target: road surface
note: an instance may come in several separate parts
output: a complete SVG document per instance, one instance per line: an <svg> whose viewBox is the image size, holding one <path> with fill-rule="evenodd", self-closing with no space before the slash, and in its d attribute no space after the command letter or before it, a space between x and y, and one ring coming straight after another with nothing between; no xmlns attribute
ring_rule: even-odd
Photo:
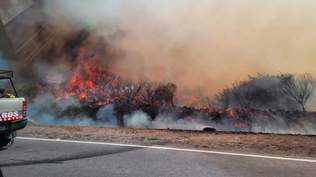
<svg viewBox="0 0 316 177"><path fill-rule="evenodd" d="M20 139L15 140L15 144L8 149L0 151L0 166L4 175L9 177L14 176L24 177L43 176L111 176L115 177L126 176L148 177L151 176L186 176L190 177L197 176L214 176L218 177L225 176L242 176L246 177L261 176L285 176L289 177L294 176L314 177L316 173L316 159L311 159L304 161L304 159L299 160L291 158L285 159L268 156L251 156L236 154L223 154L215 152L208 153L203 151L192 152L179 149L157 148L149 148L142 146L128 146L122 145L82 142L55 141L32 139Z"/></svg>

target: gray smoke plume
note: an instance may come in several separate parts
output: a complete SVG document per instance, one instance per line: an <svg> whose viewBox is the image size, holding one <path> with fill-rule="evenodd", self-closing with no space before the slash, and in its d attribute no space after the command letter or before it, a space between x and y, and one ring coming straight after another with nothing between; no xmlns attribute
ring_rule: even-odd
<svg viewBox="0 0 316 177"><path fill-rule="evenodd" d="M120 75L136 78L140 75L145 75L154 80L166 80L170 82L177 83L179 87L185 87L191 89L198 87L202 88L206 95L213 95L219 92L228 83L247 78L247 74L254 75L258 72L263 73L278 74L279 71L289 73L316 73L312 66L316 65L313 55L314 51L312 41L316 38L314 34L316 27L315 2L311 0L303 1L288 0L266 1L241 0L240 2L227 2L220 0L203 0L199 1L191 0L153 0L149 1L137 0L54 0L46 0L43 4L41 11L48 16L47 21L54 26L56 34L53 38L57 44L55 50L59 50L63 45L72 32L84 29L89 32L92 38L103 36L112 48L103 47L107 50L114 52L117 60L109 65L110 71ZM55 61L64 56L53 56ZM48 60L46 56L41 60Z"/></svg>

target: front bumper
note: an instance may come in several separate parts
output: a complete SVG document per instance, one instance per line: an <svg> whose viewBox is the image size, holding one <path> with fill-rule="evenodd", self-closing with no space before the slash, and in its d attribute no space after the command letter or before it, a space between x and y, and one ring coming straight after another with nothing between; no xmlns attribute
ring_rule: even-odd
<svg viewBox="0 0 316 177"><path fill-rule="evenodd" d="M4 122L0 122L0 133L7 133L12 131L16 131L22 129L26 127L28 119L27 121L26 117L25 119L21 119L17 120ZM5 123L9 126L7 127L5 124ZM9 129L8 127L9 127L11 128Z"/></svg>

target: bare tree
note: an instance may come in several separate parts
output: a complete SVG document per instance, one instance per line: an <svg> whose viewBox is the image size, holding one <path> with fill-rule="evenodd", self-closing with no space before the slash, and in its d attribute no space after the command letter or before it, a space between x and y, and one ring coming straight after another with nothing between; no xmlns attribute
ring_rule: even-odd
<svg viewBox="0 0 316 177"><path fill-rule="evenodd" d="M295 101L302 106L302 110L304 111L306 110L305 105L306 103L314 92L316 87L316 81L315 77L310 74L305 74L297 75L297 77L296 78L294 74L282 74L280 77L280 83L279 87L282 92L283 92L285 97L290 100Z"/></svg>
<svg viewBox="0 0 316 177"><path fill-rule="evenodd" d="M143 77L139 77L138 81L137 83L133 83L132 80L128 79L125 81L125 85L124 94L125 102L127 102L127 104L132 104L132 103L136 104L140 102L142 98L142 92L144 91L145 87L149 81L148 80L147 78Z"/></svg>
<svg viewBox="0 0 316 177"><path fill-rule="evenodd" d="M222 109L226 109L229 108L232 96L233 96L232 90L226 85L226 88L222 89L224 90L218 94L215 95L215 99L214 100L216 101L214 101L218 106L219 104Z"/></svg>
<svg viewBox="0 0 316 177"><path fill-rule="evenodd" d="M234 96L236 101L237 101L241 108L247 108L251 107L251 97L249 89L249 82L245 81L237 82L236 80L235 83L232 83L233 89L232 87L232 92Z"/></svg>
<svg viewBox="0 0 316 177"><path fill-rule="evenodd" d="M161 83L159 83L155 81L151 81L147 80L149 81L145 84L144 88L144 92L142 94L143 101L148 104L154 105L157 100L157 94L156 90L160 84Z"/></svg>
<svg viewBox="0 0 316 177"><path fill-rule="evenodd" d="M219 102L214 101L216 100L211 100L208 96L204 97L206 98L206 100L208 107L216 110L219 106Z"/></svg>
<svg viewBox="0 0 316 177"><path fill-rule="evenodd" d="M134 82L130 79L126 79L118 76L113 77L113 81L110 85L110 89L109 90L111 98L113 101L114 105L115 113L117 117L119 126L123 127L125 126L123 118L124 114L128 114L135 110L139 104L140 103L138 103L142 95L141 94L143 91L148 81L145 77L140 77L137 83L132 83Z"/></svg>
<svg viewBox="0 0 316 177"><path fill-rule="evenodd" d="M113 101L114 107L114 111L117 118L118 124L120 127L124 127L124 122L123 115L124 117L126 107L124 105L125 102L122 100L124 97L124 89L126 88L126 84L125 80L121 77L114 75L113 74L110 83L108 84L108 88L107 90L111 100L112 103Z"/></svg>
<svg viewBox="0 0 316 177"><path fill-rule="evenodd" d="M176 85L172 83L168 83L166 84L160 83L155 91L156 96L157 100L161 102L164 101L166 103L171 104L172 107L174 107L174 103L173 99L175 94L177 90L177 86Z"/></svg>

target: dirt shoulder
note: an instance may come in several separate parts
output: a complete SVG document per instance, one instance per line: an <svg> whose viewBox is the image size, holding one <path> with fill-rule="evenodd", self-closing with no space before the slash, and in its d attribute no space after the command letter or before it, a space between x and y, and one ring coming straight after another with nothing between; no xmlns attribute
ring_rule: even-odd
<svg viewBox="0 0 316 177"><path fill-rule="evenodd" d="M219 132L213 133L198 131L170 130L137 129L129 128L90 127L68 126L55 126L29 125L26 128L19 131L17 136L28 137L47 138L90 141L124 143L127 144L148 145L165 146L183 148L189 148L209 150L228 151L251 153L270 154L275 154L283 156L295 156L316 158L316 136L294 135L270 134L240 133Z"/></svg>

